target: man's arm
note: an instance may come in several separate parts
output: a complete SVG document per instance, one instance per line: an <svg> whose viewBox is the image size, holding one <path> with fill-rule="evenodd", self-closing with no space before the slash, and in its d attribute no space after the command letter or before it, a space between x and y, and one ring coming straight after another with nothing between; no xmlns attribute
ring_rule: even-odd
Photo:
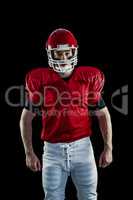
<svg viewBox="0 0 133 200"><path fill-rule="evenodd" d="M39 160L35 154L33 149L32 140L32 121L35 115L35 114L28 110L24 108L22 112L20 122L20 126L21 136L24 147L26 158L26 162L27 168L28 166L31 170L36 171L40 171L41 169L41 165Z"/></svg>
<svg viewBox="0 0 133 200"><path fill-rule="evenodd" d="M112 126L110 114L107 107L105 105L105 107L99 110L95 111L95 113L98 119L100 128L102 135L104 143L104 149L100 157L99 164L99 166L104 168L105 167L109 165L112 161Z"/></svg>

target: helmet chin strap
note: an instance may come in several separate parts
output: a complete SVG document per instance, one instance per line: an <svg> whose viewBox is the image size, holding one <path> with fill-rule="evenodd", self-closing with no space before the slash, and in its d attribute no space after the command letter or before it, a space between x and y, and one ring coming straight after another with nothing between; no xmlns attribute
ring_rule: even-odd
<svg viewBox="0 0 133 200"><path fill-rule="evenodd" d="M62 78L66 78L70 76L71 76L72 72L71 70L71 72L63 73L58 73L61 77Z"/></svg>
<svg viewBox="0 0 133 200"><path fill-rule="evenodd" d="M62 65L58 64L58 68L60 68L60 73L69 73L73 71L72 65L71 64L67 64L64 66L60 66Z"/></svg>
<svg viewBox="0 0 133 200"><path fill-rule="evenodd" d="M59 67L61 69L60 72L58 72L61 77L64 78L69 77L74 69L71 64L67 64L67 65L60 67L62 66L59 66L61 64L58 64L58 69Z"/></svg>

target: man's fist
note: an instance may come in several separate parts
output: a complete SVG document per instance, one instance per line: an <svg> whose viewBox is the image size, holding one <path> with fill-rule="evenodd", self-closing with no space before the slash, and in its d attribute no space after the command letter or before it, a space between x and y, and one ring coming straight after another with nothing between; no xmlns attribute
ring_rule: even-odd
<svg viewBox="0 0 133 200"><path fill-rule="evenodd" d="M113 159L112 154L112 150L107 148L108 149L105 148L103 152L101 154L99 161L99 167L100 167L104 168L108 166L112 163Z"/></svg>
<svg viewBox="0 0 133 200"><path fill-rule="evenodd" d="M41 171L41 165L40 161L36 155L35 153L30 153L32 154L26 154L26 166L32 170L32 171L36 172L37 171Z"/></svg>

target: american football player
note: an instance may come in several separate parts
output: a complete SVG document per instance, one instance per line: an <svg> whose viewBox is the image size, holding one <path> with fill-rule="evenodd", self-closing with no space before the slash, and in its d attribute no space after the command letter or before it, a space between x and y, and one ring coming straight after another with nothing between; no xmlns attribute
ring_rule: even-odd
<svg viewBox="0 0 133 200"><path fill-rule="evenodd" d="M65 199L65 188L68 177L70 174L77 190L77 196L79 200L97 200L97 169L92 144L90 138L92 134L91 121L91 110L98 118L104 145L99 161L99 166L103 168L107 167L112 161L112 131L111 118L107 107L102 97L102 92L105 80L104 73L97 68L89 66L77 66L78 56L78 44L76 39L72 32L63 28L60 28L53 31L49 36L45 46L48 58L49 67L39 67L30 71L26 76L27 103L23 109L20 121L20 127L22 139L24 146L26 158L26 164L32 171L42 171L42 180L45 196L45 200L61 200ZM42 165L33 148L32 139L32 119L39 113L41 113L42 121L42 127L41 138L44 142L44 149L42 157Z"/></svg>

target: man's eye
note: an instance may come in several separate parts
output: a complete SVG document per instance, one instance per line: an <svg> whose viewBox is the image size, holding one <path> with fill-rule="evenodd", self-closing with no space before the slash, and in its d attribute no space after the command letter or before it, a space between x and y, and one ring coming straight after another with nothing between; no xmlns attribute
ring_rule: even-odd
<svg viewBox="0 0 133 200"><path fill-rule="evenodd" d="M68 53L65 55L69 58L73 56L69 53Z"/></svg>
<svg viewBox="0 0 133 200"><path fill-rule="evenodd" d="M57 53L57 56L62 56L62 53Z"/></svg>

